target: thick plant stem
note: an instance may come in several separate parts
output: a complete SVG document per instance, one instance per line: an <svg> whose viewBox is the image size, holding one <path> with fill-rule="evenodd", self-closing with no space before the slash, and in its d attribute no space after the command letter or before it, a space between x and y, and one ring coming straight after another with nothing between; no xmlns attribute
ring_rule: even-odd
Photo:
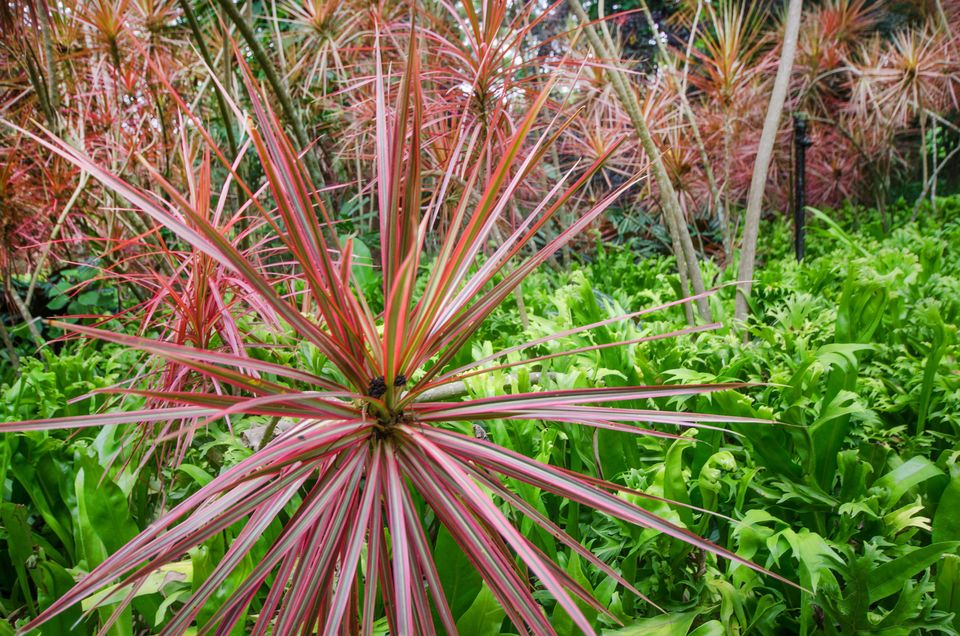
<svg viewBox="0 0 960 636"><path fill-rule="evenodd" d="M697 257L676 192L668 175L660 153L647 126L638 100L621 69L615 63L611 41L604 42L583 8L579 0L568 0L568 4L581 21L583 30L596 53L608 63L606 70L610 74L612 86L628 115L643 148L650 160L654 178L659 190L659 202L670 232L681 280L687 279L694 294L702 294L705 289ZM711 321L709 305L705 297L697 300L698 313L703 320Z"/></svg>
<svg viewBox="0 0 960 636"><path fill-rule="evenodd" d="M214 82L214 92L226 134L231 160L237 159L239 152L239 148L233 126L234 119L227 103L229 96L226 92L229 84L229 76L223 76L221 83ZM203 38L203 33L191 6L191 0L179 0L197 45L200 55L212 76L216 71L215 63ZM245 234L248 222L241 218L238 224L239 233L242 237L241 247L249 247L249 236ZM247 200L242 186L239 182L234 183L238 206ZM243 178L243 163L238 166L238 174Z"/></svg>
<svg viewBox="0 0 960 636"><path fill-rule="evenodd" d="M16 290L11 283L8 275L5 279L5 285L8 297L10 298L20 314L22 319L26 325L31 337L38 349L42 348L45 343L43 338L35 323L35 320L31 313Z"/></svg>
<svg viewBox="0 0 960 636"><path fill-rule="evenodd" d="M273 438L277 427L281 419L279 416L275 416L269 422L257 447L257 451L263 450Z"/></svg>
<svg viewBox="0 0 960 636"><path fill-rule="evenodd" d="M248 21L244 18L236 4L231 0L219 0L219 4L227 15L237 28L247 44L250 48L251 52L264 73L274 95L278 101L284 116L299 144L308 168L314 181L314 185L318 187L322 185L320 167L313 153L309 148L311 144L301 120L294 107L289 93L280 78L272 62L257 37Z"/></svg>
<svg viewBox="0 0 960 636"><path fill-rule="evenodd" d="M33 52L28 50L24 53L23 60L23 67L31 84L42 112L43 112L49 128L53 131L58 130L58 122L56 114L53 110L48 98L46 82L42 78L42 73L38 65L39 61L34 56Z"/></svg>
<svg viewBox="0 0 960 636"><path fill-rule="evenodd" d="M694 143L697 149L711 195L711 202L722 230L726 224L723 205L720 193L706 148L702 138L696 118L686 92L686 72L679 78L674 66L670 61L670 53L665 43L657 36L658 27L645 0L640 0L640 5L648 25L654 35L661 58L665 62L659 66L664 69L667 77L671 82L680 100L681 109L686 119L693 137ZM696 32L697 19L695 19L690 35L688 50L692 47ZM725 253L729 253L730 248L723 232ZM700 7L698 3L697 12L699 18Z"/></svg>
<svg viewBox="0 0 960 636"><path fill-rule="evenodd" d="M676 221L672 216L661 210L671 240L671 244L677 263L678 276L680 281L681 295L685 297L690 295L690 287L687 274L688 270L680 237ZM693 308L690 303L684 303L684 309L687 322L691 325L695 323L695 317L693 312Z"/></svg>
<svg viewBox="0 0 960 636"><path fill-rule="evenodd" d="M15 348L7 330L1 319L0 322L0 339L2 339L4 346L7 352L10 363L16 377L18 377L20 369L19 358Z"/></svg>
<svg viewBox="0 0 960 636"><path fill-rule="evenodd" d="M50 14L46 9L45 5L41 4L38 8L44 12L39 20L43 41L47 70L47 95L50 107L56 120L56 126L52 129L55 133L59 133L59 110L60 106L59 91L59 81L57 69L56 59L54 55L51 34Z"/></svg>
<svg viewBox="0 0 960 636"><path fill-rule="evenodd" d="M183 11L195 40L200 54L209 71L213 73L215 68L214 63L203 37L203 33L191 6L191 0L178 0ZM215 95L226 133L228 146L231 154L231 158L235 158L238 153L238 147L232 124L233 120L224 95L221 88L215 83Z"/></svg>
<svg viewBox="0 0 960 636"><path fill-rule="evenodd" d="M744 224L744 231L738 277L740 284L737 289L735 317L740 321L745 320L748 313L748 299L750 294L754 272L757 240L763 199L767 176L783 108L787 93L795 55L802 12L802 0L790 0L788 10L782 51L762 131L749 191Z"/></svg>

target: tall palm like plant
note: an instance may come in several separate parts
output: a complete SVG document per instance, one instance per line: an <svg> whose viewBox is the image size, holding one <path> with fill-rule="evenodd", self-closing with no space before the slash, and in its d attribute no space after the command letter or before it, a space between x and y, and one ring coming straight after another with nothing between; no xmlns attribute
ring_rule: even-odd
<svg viewBox="0 0 960 636"><path fill-rule="evenodd" d="M493 0L482 3L478 11L469 3L460 4L466 17L461 17L457 7L443 3L441 12L432 18L432 29L423 29L430 51L429 73L423 73L430 82L430 90L425 93L429 122L464 118L457 126L483 139L488 131L494 131L499 141L506 141L515 130L519 119L514 106L521 94L534 95L542 80L541 73L545 62L528 40L529 34L561 3L557 0L544 7L528 1L516 7L516 15L510 17L510 3L504 0ZM481 160L492 165L496 158L474 153L465 155L466 161ZM477 150L487 149L481 142Z"/></svg>
<svg viewBox="0 0 960 636"><path fill-rule="evenodd" d="M730 210L746 196L755 153L755 132L760 126L760 110L755 106L765 93L763 86L765 76L771 69L771 58L764 55L770 36L762 29L766 14L764 5L754 2L740 3L723 0L715 6L708 4L702 32L702 50L691 50L690 82L698 93L697 100L700 105L697 112L702 132L716 166L717 179L725 200L723 208Z"/></svg>
<svg viewBox="0 0 960 636"><path fill-rule="evenodd" d="M556 122L552 132L527 145L531 130L552 89L548 82L519 124L477 197L447 198L452 166L436 188L424 188L420 173L419 76L416 38L412 38L395 108L386 106L385 76L377 65L377 115L376 191L380 219L384 312L375 315L352 273L352 242L343 241L275 115L250 88L257 126L248 125L275 209L268 209L251 190L250 201L284 246L306 292L287 296L257 261L247 259L229 238L155 170L152 176L168 195L166 200L131 185L56 138L37 138L47 149L73 161L191 247L232 272L302 340L323 354L337 371L325 376L233 353L72 326L76 333L136 347L188 367L231 391L141 392L166 404L165 408L64 419L2 424L0 431L19 431L191 418L204 422L234 414L291 418L295 423L172 509L91 572L26 628L32 628L102 588L117 582L126 594L113 617L127 605L152 572L183 557L188 550L238 523L243 527L216 568L177 611L162 633L183 634L259 542L264 555L234 587L201 631L227 635L251 611L257 614L249 633L371 633L381 612L395 634L457 632L424 528L428 517L444 525L518 628L537 635L555 633L533 591L540 585L586 634L595 630L579 604L606 611L586 590L515 527L523 517L635 593L629 583L513 491L502 478L516 480L751 567L756 566L616 495L619 486L546 465L471 434L473 424L487 420L537 420L574 423L632 434L674 435L639 423L689 426L735 418L673 413L616 405L663 396L718 390L725 386L674 386L549 390L451 402L438 399L441 390L466 376L554 358L558 353L488 366L516 352L611 322L602 322L516 346L466 366L452 369L452 362L484 320L526 276L610 206L633 181L606 195L561 234L538 248L533 241L542 227L598 170L617 143L576 177L566 174L515 230L485 256L492 230L521 183L569 122ZM429 267L424 245L442 211L452 220ZM467 193L478 187L481 168L476 165L465 180ZM277 538L264 548L261 536L272 526Z"/></svg>

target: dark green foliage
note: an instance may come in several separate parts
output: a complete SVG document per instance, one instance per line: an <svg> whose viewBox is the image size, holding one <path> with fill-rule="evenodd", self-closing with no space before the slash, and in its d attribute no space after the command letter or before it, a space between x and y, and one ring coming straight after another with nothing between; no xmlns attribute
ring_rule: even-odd
<svg viewBox="0 0 960 636"><path fill-rule="evenodd" d="M517 497L576 537L667 611L666 616L587 565L539 527L518 515L515 521L546 555L555 560L627 626L618 628L584 607L598 628L612 634L863 634L958 633L960 623L960 383L956 326L960 318L960 197L940 201L944 222L903 226L885 236L872 227L845 230L849 223L815 219L808 261L797 265L789 250L789 227L770 225L746 343L729 325L711 332L553 358L530 370L520 367L472 377L465 382L472 395L584 386L743 381L752 384L739 391L666 399L636 406L742 415L773 420L770 424L738 424L730 431L690 430L677 439L660 439L541 421L494 421L479 434L529 456L693 507L677 506L627 493L621 495L797 582L809 593L695 551L684 543L621 523L518 482L510 484ZM111 429L93 430L68 438L61 434L8 435L0 448L3 502L0 508L0 605L10 625L21 624L156 516L160 505L171 506L248 453L241 433L264 422L244 417L232 421L234 435L219 423L201 434L181 468L161 478L171 486L162 500L154 468L128 465ZM671 301L678 287L669 258L639 258L622 248L609 248L568 272L540 271L524 287L529 323L523 341ZM3 388L5 419L79 415L100 409L108 398L88 391L111 384L139 363L133 355L69 346L59 354L26 360L18 383ZM444 589L463 633L496 635L516 632L457 544L428 515L424 517ZM223 556L234 535L227 531L149 579L112 633L155 632ZM683 310L676 307L541 345L531 356L664 333L685 326ZM480 357L519 341L523 330L515 304L508 302L473 339L471 356ZM545 593L539 597L559 634L579 633ZM733 288L727 285L711 299L715 316L732 315ZM49 634L70 633L79 608L49 623ZM704 274L716 284L729 282L735 267L723 272L708 264ZM208 617L229 593L228 584L201 612ZM327 363L306 347L300 353L318 369ZM109 597L97 612L110 615ZM90 479L107 468L107 480ZM255 352L269 359L270 347ZM92 621L76 629L94 630Z"/></svg>
<svg viewBox="0 0 960 636"><path fill-rule="evenodd" d="M945 223L906 226L883 238L819 221L811 239L815 256L799 266L789 252L789 227L771 226L775 253L759 274L748 345L728 327L696 338L666 340L549 361L556 385L745 381L759 384L740 392L697 396L659 405L663 408L771 418L780 424L734 426L737 436L706 431L675 442L641 442L601 432L595 441L575 427L529 424L529 430L492 431L494 439L509 444L518 437L540 439L530 453L552 452L553 461L594 470L644 492L712 510L744 521L739 527L684 508L648 503L654 509L796 580L814 594L805 594L729 565L705 562L679 545L606 523L604 519L564 517L587 543L620 564L654 600L672 611L695 611L690 629L710 633L710 619L757 633L911 633L926 627L953 634L958 591L956 479L960 397L956 329L960 291L960 225L956 214L947 213ZM550 333L670 300L676 282L666 259L639 260L625 251L602 250L595 262L563 276L543 275L527 303L533 335ZM567 348L664 332L683 326L683 313L678 307L639 324L617 324L554 346ZM715 315L731 315L733 290L726 287L713 302ZM626 599L610 598L629 617L650 611ZM956 198L941 200L940 209L956 210ZM600 296L593 289L618 289L614 297ZM731 275L708 271L720 284ZM493 390L500 380L493 380L481 390Z"/></svg>

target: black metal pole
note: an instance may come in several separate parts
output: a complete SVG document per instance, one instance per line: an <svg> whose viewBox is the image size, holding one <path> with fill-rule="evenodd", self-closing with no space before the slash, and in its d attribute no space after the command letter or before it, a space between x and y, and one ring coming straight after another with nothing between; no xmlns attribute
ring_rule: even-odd
<svg viewBox="0 0 960 636"><path fill-rule="evenodd" d="M802 262L805 252L805 220L806 216L805 187L805 157L806 149L813 143L807 136L807 122L805 116L797 113L794 117L794 208L793 212L795 229L795 251L797 260Z"/></svg>

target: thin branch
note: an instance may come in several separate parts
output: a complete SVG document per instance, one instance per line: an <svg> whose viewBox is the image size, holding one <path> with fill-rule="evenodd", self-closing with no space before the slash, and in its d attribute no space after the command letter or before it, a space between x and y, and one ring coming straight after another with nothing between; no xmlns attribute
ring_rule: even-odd
<svg viewBox="0 0 960 636"><path fill-rule="evenodd" d="M16 307L27 327L31 337L39 349L45 344L42 336L36 325L36 320L31 313L11 283L9 277L5 277L5 281L6 292Z"/></svg>
<svg viewBox="0 0 960 636"><path fill-rule="evenodd" d="M29 306L31 300L40 274L49 256L53 244L56 240L67 217L82 192L86 186L89 178L89 173L82 172L79 183L61 212L56 221L49 240L43 247L40 256L35 265L32 273L24 302Z"/></svg>
<svg viewBox="0 0 960 636"><path fill-rule="evenodd" d="M19 375L20 364L19 363L19 359L12 341L2 319L0 319L0 339L2 339L13 369L16 376Z"/></svg>

